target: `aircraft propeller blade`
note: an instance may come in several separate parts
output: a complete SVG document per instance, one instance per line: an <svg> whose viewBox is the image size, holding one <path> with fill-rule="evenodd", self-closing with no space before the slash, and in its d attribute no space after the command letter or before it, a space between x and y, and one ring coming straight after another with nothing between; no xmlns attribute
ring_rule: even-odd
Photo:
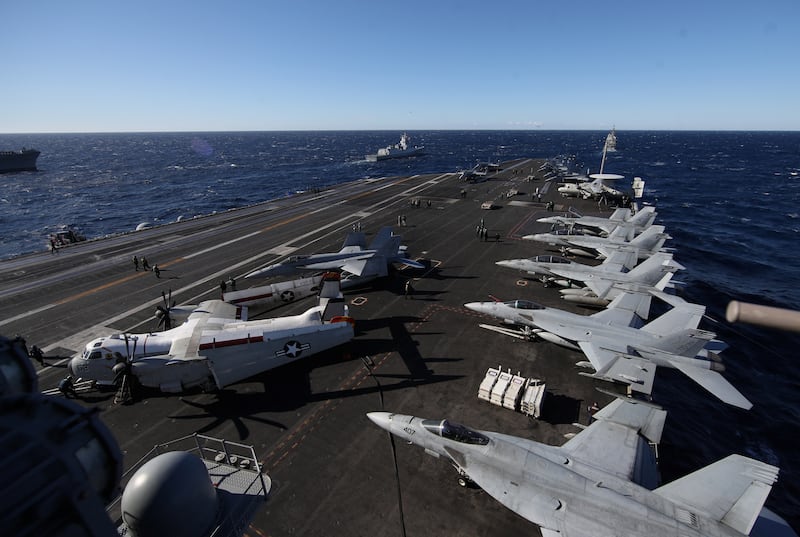
<svg viewBox="0 0 800 537"><path fill-rule="evenodd" d="M169 296L163 290L161 291L163 306L161 305L157 306L155 313L157 320L156 331L162 328L169 331L172 327L172 322L170 314L171 308L175 306L175 302L171 298L171 289L169 289Z"/></svg>

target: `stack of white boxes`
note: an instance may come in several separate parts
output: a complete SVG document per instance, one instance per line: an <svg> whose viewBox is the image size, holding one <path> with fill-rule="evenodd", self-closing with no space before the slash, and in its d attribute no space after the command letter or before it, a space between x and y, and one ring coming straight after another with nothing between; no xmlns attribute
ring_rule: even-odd
<svg viewBox="0 0 800 537"><path fill-rule="evenodd" d="M505 373L500 365L498 368L489 368L478 389L478 398L499 406L524 413L535 418L540 416L542 403L545 391L545 384L538 379L531 379L520 376L520 374L512 375L510 369Z"/></svg>

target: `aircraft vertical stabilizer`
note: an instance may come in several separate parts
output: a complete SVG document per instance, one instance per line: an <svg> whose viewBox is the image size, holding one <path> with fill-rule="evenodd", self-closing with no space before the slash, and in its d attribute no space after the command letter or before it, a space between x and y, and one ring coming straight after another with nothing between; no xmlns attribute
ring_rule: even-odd
<svg viewBox="0 0 800 537"><path fill-rule="evenodd" d="M657 489L654 492L684 507L676 509L677 515L686 523L697 518L694 510L707 513L714 519L745 535L749 534L773 485L777 480L779 469L771 465L739 455L731 455L723 459Z"/></svg>
<svg viewBox="0 0 800 537"><path fill-rule="evenodd" d="M695 304L685 303L671 309L642 327L642 330L662 336L686 329L696 329L705 312L705 306Z"/></svg>
<svg viewBox="0 0 800 537"><path fill-rule="evenodd" d="M341 252L351 252L360 250L365 249L366 245L366 240L364 232L351 232L347 234L343 243Z"/></svg>
<svg viewBox="0 0 800 537"><path fill-rule="evenodd" d="M646 251L655 251L661 248L666 240L669 236L665 234L665 227L661 225L652 225L632 240L630 242L631 245Z"/></svg>
<svg viewBox="0 0 800 537"><path fill-rule="evenodd" d="M323 307L322 316L322 321L329 321L335 317L344 317L348 316L347 307L341 292L340 275L334 272L328 272L323 275L319 296L319 305Z"/></svg>
<svg viewBox="0 0 800 537"><path fill-rule="evenodd" d="M389 226L387 226L380 228L380 229L369 246L369 250L383 251L392 241L392 228ZM397 251L395 248L394 255Z"/></svg>

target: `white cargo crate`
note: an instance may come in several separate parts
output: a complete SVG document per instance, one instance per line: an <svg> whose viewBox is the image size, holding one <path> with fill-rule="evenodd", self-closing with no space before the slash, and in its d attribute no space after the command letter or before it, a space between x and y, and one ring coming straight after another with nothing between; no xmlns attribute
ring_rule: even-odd
<svg viewBox="0 0 800 537"><path fill-rule="evenodd" d="M545 384L540 381L541 380L530 379L522 397L520 411L525 414L539 419L541 412L541 407L545 392Z"/></svg>
<svg viewBox="0 0 800 537"><path fill-rule="evenodd" d="M524 389L527 383L527 379L518 375L514 375L511 379L504 395L502 403L502 407L514 410L518 410L520 400L523 394Z"/></svg>
<svg viewBox="0 0 800 537"><path fill-rule="evenodd" d="M490 401L491 392L500 374L500 369L490 368L487 371L486 375L479 387L478 394L478 398L486 401Z"/></svg>
<svg viewBox="0 0 800 537"><path fill-rule="evenodd" d="M504 372L499 375L496 383L491 392L490 402L502 407L502 403L505 392L511 380L512 376L509 372Z"/></svg>

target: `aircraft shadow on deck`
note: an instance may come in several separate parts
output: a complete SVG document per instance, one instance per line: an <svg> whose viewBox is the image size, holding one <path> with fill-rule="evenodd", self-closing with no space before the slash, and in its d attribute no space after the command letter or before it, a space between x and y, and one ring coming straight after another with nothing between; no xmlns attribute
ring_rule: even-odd
<svg viewBox="0 0 800 537"><path fill-rule="evenodd" d="M343 389L312 393L309 381L310 367L294 367L290 364L281 370L264 373L261 381L263 388L257 391L239 392L234 389L226 389L215 393L212 400L207 402L195 402L186 397L179 398L185 405L198 409L199 412L186 415L173 415L169 418L179 420L212 420L197 429L198 434L210 432L230 421L236 429L240 440L245 441L250 435L250 423L259 426L267 425L284 431L288 427L280 421L267 418L259 414L274 412L285 412L294 411L310 403L349 397L356 397L369 394L378 394L382 402L384 392L407 389L429 384L456 380L462 377L455 375L430 375L424 379L415 379L408 375L394 375L385 377L399 380L391 383L381 382L378 375L373 375L374 385L367 383L357 388L342 387Z"/></svg>
<svg viewBox="0 0 800 537"><path fill-rule="evenodd" d="M556 394L547 390L543 401L541 413L538 419L552 425L577 423L579 419L582 400L577 399L561 394Z"/></svg>

